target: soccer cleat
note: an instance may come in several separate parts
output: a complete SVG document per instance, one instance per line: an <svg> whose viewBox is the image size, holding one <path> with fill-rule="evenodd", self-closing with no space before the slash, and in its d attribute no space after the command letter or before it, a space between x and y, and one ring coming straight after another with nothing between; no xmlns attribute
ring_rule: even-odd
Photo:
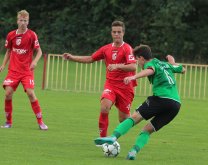
<svg viewBox="0 0 208 165"><path fill-rule="evenodd" d="M116 141L116 137L100 137L94 140L94 141L96 145L96 146L101 145L105 143L112 144Z"/></svg>
<svg viewBox="0 0 208 165"><path fill-rule="evenodd" d="M43 123L39 124L40 131L41 130L48 130L48 126Z"/></svg>
<svg viewBox="0 0 208 165"><path fill-rule="evenodd" d="M133 150L130 150L126 158L128 160L135 160L137 154L136 150L132 149Z"/></svg>
<svg viewBox="0 0 208 165"><path fill-rule="evenodd" d="M12 126L12 124L5 123L5 124L0 127L2 128L11 128Z"/></svg>

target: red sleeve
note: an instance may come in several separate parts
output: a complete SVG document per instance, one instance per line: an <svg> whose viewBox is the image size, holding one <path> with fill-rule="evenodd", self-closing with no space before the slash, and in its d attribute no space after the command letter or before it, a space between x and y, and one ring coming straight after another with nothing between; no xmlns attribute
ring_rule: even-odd
<svg viewBox="0 0 208 165"><path fill-rule="evenodd" d="M133 54L132 49L130 45L126 44L125 48L126 54L126 59L128 64L132 63L136 63L136 60L134 55Z"/></svg>
<svg viewBox="0 0 208 165"><path fill-rule="evenodd" d="M98 61L102 59L104 59L104 51L102 46L101 48L97 50L97 51L92 54L92 57L94 61Z"/></svg>
<svg viewBox="0 0 208 165"><path fill-rule="evenodd" d="M9 33L6 38L5 44L5 48L10 49L12 48L11 36L10 33Z"/></svg>
<svg viewBox="0 0 208 165"><path fill-rule="evenodd" d="M34 43L33 48L36 49L40 47L37 34L34 32L33 31L34 36L33 34Z"/></svg>

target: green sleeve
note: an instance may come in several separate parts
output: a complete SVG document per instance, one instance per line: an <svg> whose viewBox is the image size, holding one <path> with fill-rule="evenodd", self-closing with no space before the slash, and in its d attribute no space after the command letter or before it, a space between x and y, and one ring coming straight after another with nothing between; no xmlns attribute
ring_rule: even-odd
<svg viewBox="0 0 208 165"><path fill-rule="evenodd" d="M145 69L152 68L155 72L155 67L153 63L151 62L153 61L145 63L144 68Z"/></svg>
<svg viewBox="0 0 208 165"><path fill-rule="evenodd" d="M180 63L180 65L173 65L169 64L173 73L182 73L183 69L183 67Z"/></svg>

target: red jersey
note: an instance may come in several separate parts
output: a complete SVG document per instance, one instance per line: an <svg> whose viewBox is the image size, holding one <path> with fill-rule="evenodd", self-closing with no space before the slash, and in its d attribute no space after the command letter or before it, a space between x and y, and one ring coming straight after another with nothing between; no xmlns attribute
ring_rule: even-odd
<svg viewBox="0 0 208 165"><path fill-rule="evenodd" d="M8 33L5 44L5 48L6 48L11 50L10 55L9 71L13 71L21 73L25 73L30 72L30 64L32 63L33 55L33 50L40 47L36 33L29 29L27 29L27 31L25 33L21 34L17 34L17 30L14 30L9 33Z"/></svg>
<svg viewBox="0 0 208 165"><path fill-rule="evenodd" d="M110 64L127 64L136 63L135 57L134 56L132 52L132 47L128 44L124 42L123 43L120 47L115 47L113 43L106 45L97 50L92 56L93 60L97 61L103 59L105 60L105 63L106 67ZM135 72L129 72L118 69L117 70L109 71L106 69L106 79L112 81L110 82L115 81L119 82L119 81L123 83L124 78L128 76L131 76L135 74ZM136 81L132 81L132 85L135 86L136 86ZM120 83L117 85L121 85Z"/></svg>

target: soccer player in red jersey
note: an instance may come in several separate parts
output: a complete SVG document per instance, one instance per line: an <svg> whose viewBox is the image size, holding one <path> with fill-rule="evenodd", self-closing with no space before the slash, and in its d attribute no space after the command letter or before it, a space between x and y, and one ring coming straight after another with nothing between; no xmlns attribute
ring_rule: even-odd
<svg viewBox="0 0 208 165"><path fill-rule="evenodd" d="M111 28L111 34L113 41L113 43L108 44L100 48L90 56L76 56L68 53L64 53L63 56L64 59L82 63L91 63L95 61L102 60L104 59L106 67L106 80L101 98L100 112L99 123L100 137L104 137L107 136L107 131L109 122L108 117L109 112L114 103L117 108L119 116L120 123L130 116L130 109L134 96L134 86L136 86L136 81L133 81L129 84L124 84L123 79L127 76L134 75L136 70L136 61L134 55L132 54L132 50L131 46L123 41L123 37L125 32L125 26L123 22L119 21L113 21Z"/></svg>
<svg viewBox="0 0 208 165"><path fill-rule="evenodd" d="M39 127L42 130L47 130L48 128L44 123L42 119L42 112L37 98L34 92L34 74L33 72L38 62L42 55L42 51L40 47L36 33L29 29L27 27L29 23L29 14L26 10L22 10L17 13L17 21L18 29L12 31L8 33L5 44L6 51L4 59L2 64L0 67L0 72L2 72L9 61L8 73L3 83L3 86L5 90L5 106L6 122L1 128L12 128L12 109L13 111L12 102L12 97L14 92L17 88L20 82L22 84L24 89L28 96L31 103L31 106L36 116ZM36 55L33 60L33 53L34 49L36 51Z"/></svg>

